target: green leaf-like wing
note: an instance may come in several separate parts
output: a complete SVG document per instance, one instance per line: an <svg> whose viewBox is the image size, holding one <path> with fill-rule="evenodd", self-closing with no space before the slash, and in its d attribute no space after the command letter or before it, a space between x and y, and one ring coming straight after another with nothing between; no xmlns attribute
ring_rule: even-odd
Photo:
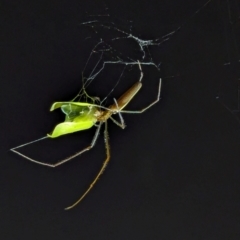
<svg viewBox="0 0 240 240"><path fill-rule="evenodd" d="M51 111L57 108L61 107L62 110L66 117L64 122L59 124L56 126L51 134L48 134L48 137L53 138L59 137L59 136L91 128L97 121L95 114L97 110L97 108L88 103L68 102L57 102L52 105L51 110Z"/></svg>
<svg viewBox="0 0 240 240"><path fill-rule="evenodd" d="M93 106L93 107L98 105L82 102L56 102L54 103L53 103L50 109L50 111L52 111L56 109L61 107L62 105L66 105L68 104L78 106L84 106L86 107Z"/></svg>

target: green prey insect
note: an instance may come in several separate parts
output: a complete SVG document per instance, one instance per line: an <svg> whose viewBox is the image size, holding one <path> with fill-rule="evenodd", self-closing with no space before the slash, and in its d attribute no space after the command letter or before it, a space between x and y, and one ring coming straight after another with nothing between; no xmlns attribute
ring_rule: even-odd
<svg viewBox="0 0 240 240"><path fill-rule="evenodd" d="M121 114L123 113L136 114L140 114L144 112L155 104L160 100L161 85L162 81L160 77L157 96L156 100L151 103L146 107L140 110L135 111L123 110L126 106L138 92L142 86L142 82L143 74L140 62L138 62L139 67L140 71L140 79L131 87L117 100L114 98L114 103L107 108L100 105L83 102L77 102L73 101L67 102L55 102L51 107L50 112L60 107L62 111L66 116L64 122L59 124L54 128L53 132L45 137L19 146L11 149L10 150L32 162L49 167L53 168L61 165L65 163L87 151L93 148L96 142L103 124L105 125L104 136L106 151L106 158L100 170L88 188L83 194L76 202L65 209L68 210L76 206L86 196L96 183L100 176L103 172L109 162L110 158L110 149L108 131L108 119L110 119L117 125L123 129L125 128L125 124L123 118ZM29 144L45 138L55 138L67 134L88 129L94 126L97 126L95 134L90 145L75 154L60 161L54 164L46 163L35 160L15 150ZM120 119L120 123L111 116L116 114L118 114Z"/></svg>

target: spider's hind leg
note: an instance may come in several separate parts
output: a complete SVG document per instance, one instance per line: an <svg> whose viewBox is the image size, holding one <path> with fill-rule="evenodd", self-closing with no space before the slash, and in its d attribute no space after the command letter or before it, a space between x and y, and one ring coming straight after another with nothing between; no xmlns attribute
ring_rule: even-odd
<svg viewBox="0 0 240 240"><path fill-rule="evenodd" d="M72 209L74 207L83 200L83 199L90 191L96 183L100 176L104 171L106 167L109 162L110 158L110 147L109 143L108 128L107 121L105 121L104 139L105 143L106 151L106 158L104 162L103 161L103 165L97 175L88 188L84 193L75 203L70 206L64 209L67 210Z"/></svg>

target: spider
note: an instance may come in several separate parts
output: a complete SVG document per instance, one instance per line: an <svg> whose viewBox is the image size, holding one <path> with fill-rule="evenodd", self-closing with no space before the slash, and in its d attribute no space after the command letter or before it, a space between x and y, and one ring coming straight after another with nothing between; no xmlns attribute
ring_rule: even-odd
<svg viewBox="0 0 240 240"><path fill-rule="evenodd" d="M121 113L137 114L141 114L154 105L160 100L161 86L162 82L161 77L159 80L158 91L156 100L151 103L146 107L140 110L131 111L129 110L123 110L126 106L138 92L142 88L142 83L143 73L140 62L138 60L138 64L140 72L140 77L138 81L134 84L117 100L114 98L114 103L107 108L93 103L70 101L72 102L55 102L51 107L50 111L60 108L66 116L64 122L57 125L54 129L52 133L43 138L9 149L13 152L19 155L32 162L52 168L57 167L65 163L87 151L94 147L99 135L101 128L103 124L105 125L104 136L105 145L106 149L106 158L101 168L96 176L88 188L78 200L64 210L68 210L76 206L90 191L96 183L100 176L103 172L109 162L110 158L110 149L108 131L108 119L110 119L117 125L123 129L125 128L125 124ZM41 162L33 159L15 150L16 149L37 141L47 138L55 138L65 134L73 133L74 132L88 129L96 125L96 131L94 135L90 145L73 155L64 159L53 164ZM116 114L119 114L120 123L111 116Z"/></svg>

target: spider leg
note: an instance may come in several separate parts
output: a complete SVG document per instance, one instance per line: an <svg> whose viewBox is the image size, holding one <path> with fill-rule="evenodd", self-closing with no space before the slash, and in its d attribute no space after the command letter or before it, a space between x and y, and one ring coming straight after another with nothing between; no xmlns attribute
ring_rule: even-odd
<svg viewBox="0 0 240 240"><path fill-rule="evenodd" d="M106 167L110 159L110 151L109 138L108 134L107 121L105 121L104 139L105 143L106 151L106 158L104 162L103 161L103 165L97 175L88 188L84 193L75 203L70 206L64 209L67 210L68 210L76 206L77 204L81 202L83 198L87 195L96 183L100 176L102 174Z"/></svg>
<svg viewBox="0 0 240 240"><path fill-rule="evenodd" d="M94 147L94 146L99 135L99 132L102 125L101 121L97 127L96 131L92 140L91 144L87 147L73 155L62 160L54 164L46 163L35 160L19 152L14 149L9 149L12 151L28 160L37 164L53 168L63 164L80 155L86 151L87 151Z"/></svg>
<svg viewBox="0 0 240 240"><path fill-rule="evenodd" d="M123 129L127 126L126 125L119 122L112 117L109 118L118 126Z"/></svg>
<svg viewBox="0 0 240 240"><path fill-rule="evenodd" d="M117 106L117 112L119 116L120 120L121 123L120 123L111 117L110 117L113 122L117 125L123 129L126 127L123 117L122 117L120 108L119 108L117 100L114 98L115 105Z"/></svg>
<svg viewBox="0 0 240 240"><path fill-rule="evenodd" d="M138 61L139 68L140 72L140 77L139 82L141 82L143 77L143 74L140 62Z"/></svg>
<svg viewBox="0 0 240 240"><path fill-rule="evenodd" d="M121 110L121 113L125 113L136 114L140 114L144 112L148 109L150 108L157 103L160 99L161 87L162 83L162 79L160 77L159 83L158 92L156 100L151 103L146 107L140 110Z"/></svg>

